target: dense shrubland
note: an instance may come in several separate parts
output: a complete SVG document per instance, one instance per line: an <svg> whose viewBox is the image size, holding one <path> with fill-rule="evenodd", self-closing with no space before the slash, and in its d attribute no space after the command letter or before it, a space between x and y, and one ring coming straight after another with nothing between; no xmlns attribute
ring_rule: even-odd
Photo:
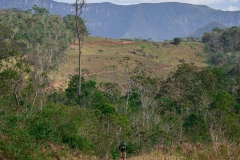
<svg viewBox="0 0 240 160"><path fill-rule="evenodd" d="M149 68L140 62L132 60L128 57L124 57L120 63L127 73L126 85L122 86L115 83L103 83L97 84L95 80L90 78L86 79L82 78L82 94L78 97L78 76L71 75L67 90L56 90L50 93L46 88L49 71L57 69L66 59L66 50L68 46L74 39L74 30L70 27L74 18L70 16L62 18L56 15L50 15L47 10L34 6L34 13L15 10L0 11L0 45L1 49L0 92L0 159L55 159L68 156L77 152L96 156L101 159L114 159L119 156L118 145L120 141L125 140L128 144L128 154L132 155L140 153L150 151L156 147L161 148L166 152L173 151L189 158L219 158L226 159L230 156L236 159L239 155L240 129L240 87L239 66L235 64L205 68L199 68L191 64L182 64L164 80L158 77L154 77ZM233 45L234 50L228 49L224 46L221 51L235 52L235 45ZM209 49L212 53L216 54L214 49ZM192 150L200 151L195 154ZM191 146L198 146L195 150Z"/></svg>

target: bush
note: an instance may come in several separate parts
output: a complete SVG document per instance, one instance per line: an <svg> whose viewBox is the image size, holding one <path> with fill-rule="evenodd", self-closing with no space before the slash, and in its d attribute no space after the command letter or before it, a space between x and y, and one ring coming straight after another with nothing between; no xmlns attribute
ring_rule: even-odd
<svg viewBox="0 0 240 160"><path fill-rule="evenodd" d="M132 143L131 142L127 144L127 153L131 155L133 155L141 152L142 148L142 146L134 143Z"/></svg>
<svg viewBox="0 0 240 160"><path fill-rule="evenodd" d="M73 135L67 135L62 137L62 142L66 144L71 148L73 149L86 150L91 149L92 151L93 147L87 139L80 136L80 135L75 134Z"/></svg>
<svg viewBox="0 0 240 160"><path fill-rule="evenodd" d="M116 149L112 151L111 154L112 159L114 160L118 159L119 156L120 158L120 153L118 149Z"/></svg>
<svg viewBox="0 0 240 160"><path fill-rule="evenodd" d="M5 134L5 138L1 138L0 141L0 149L2 152L3 153L0 152L0 159L10 159L27 160L36 159L37 156L40 159L45 159L47 158L46 153L40 153L40 147L35 144L37 143L33 143L33 139L34 140L29 134L25 128L21 129L17 126L18 127L14 129L16 130L11 130L11 133L7 134ZM48 155L48 158L52 156Z"/></svg>
<svg viewBox="0 0 240 160"><path fill-rule="evenodd" d="M206 123L201 115L192 113L194 114L192 114L189 115L183 125L186 135L190 137L192 142L196 143L197 142L208 142L210 140L210 136L207 130Z"/></svg>
<svg viewBox="0 0 240 160"><path fill-rule="evenodd" d="M0 136L0 159L17 159L22 160L43 159L48 159L52 157L54 155L48 149L44 154L41 150L46 147L46 145L42 145L43 143L39 141L39 143L35 143L35 136L36 134L38 138L40 134L35 133L34 137L27 128L30 128L28 123L26 123L27 118L24 114L16 113L11 113L13 115L8 115L7 118L3 119L3 125L1 125ZM2 116L1 118L0 116L0 122L1 120ZM43 139L42 137L38 139Z"/></svg>
<svg viewBox="0 0 240 160"><path fill-rule="evenodd" d="M174 38L174 40L173 44L177 45L181 43L181 39L179 38Z"/></svg>
<svg viewBox="0 0 240 160"><path fill-rule="evenodd" d="M46 119L47 120L40 120L40 121L33 124L32 123L33 127L32 125L29 132L30 135L33 135L36 140L45 140L52 139L54 136L54 124L50 121Z"/></svg>
<svg viewBox="0 0 240 160"><path fill-rule="evenodd" d="M103 104L101 104L97 105L97 107L101 112L102 114L107 116L116 114L116 110L111 104L105 103Z"/></svg>

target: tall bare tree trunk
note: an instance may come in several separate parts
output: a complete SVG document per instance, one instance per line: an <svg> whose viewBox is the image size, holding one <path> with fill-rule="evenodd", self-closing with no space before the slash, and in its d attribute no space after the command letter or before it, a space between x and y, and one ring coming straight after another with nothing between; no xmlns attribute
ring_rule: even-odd
<svg viewBox="0 0 240 160"><path fill-rule="evenodd" d="M82 37L79 22L80 15L82 14L83 8L86 2L84 1L86 0L77 0L75 1L75 5L76 9L75 7L76 12L75 17L76 24L76 28L78 40L78 44L79 50L78 48L79 56L79 77L78 90L78 94L80 97L81 93L81 73L82 75L81 70L81 57L82 49L81 51L82 47ZM81 2L78 2L79 1Z"/></svg>
<svg viewBox="0 0 240 160"><path fill-rule="evenodd" d="M81 51L79 51L79 85L78 94L80 97L81 93Z"/></svg>
<svg viewBox="0 0 240 160"><path fill-rule="evenodd" d="M81 49L81 41L80 37L78 37L78 41L79 45L78 44L79 49L78 53L79 51L79 60L78 58L79 64L79 74L78 72L79 78L79 83L78 86L79 84L78 90L78 94L80 97L81 93L81 74L82 76L81 69L82 71L81 66L81 52L82 54Z"/></svg>

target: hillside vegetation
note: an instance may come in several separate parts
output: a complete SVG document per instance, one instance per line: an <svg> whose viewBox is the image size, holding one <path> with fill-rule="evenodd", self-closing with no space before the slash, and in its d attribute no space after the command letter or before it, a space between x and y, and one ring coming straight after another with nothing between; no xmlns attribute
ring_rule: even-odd
<svg viewBox="0 0 240 160"><path fill-rule="evenodd" d="M128 57L132 60L131 63L130 68L133 69L135 60L140 62L144 64L147 68L149 72L151 71L154 76L159 77L166 79L169 73L177 68L177 65L181 64L184 62L189 63L193 63L199 67L206 67L207 65L204 52L204 44L199 42L183 42L179 45L175 45L170 42L154 42L135 39L131 40L127 39L123 40L106 39L97 37L88 37L84 39L83 48L83 58L82 62L84 71L84 77L94 77L99 82L114 82L122 85L126 83L127 77L124 70L125 70L121 63L124 57ZM77 44L72 44L68 51L68 58L67 62L63 65L58 73L54 75L55 82L54 86L62 84L60 85L66 88L66 83L64 83L69 76L72 75L77 74L76 68L78 67L78 61Z"/></svg>
<svg viewBox="0 0 240 160"><path fill-rule="evenodd" d="M237 57L239 53L237 48L219 50L224 57L230 53L236 57L227 56L229 60L218 64L211 63L211 55L215 54L211 48L211 43L203 39L205 44L198 42L181 42L178 46L168 42L162 43L123 40L105 39L94 37L89 37L85 39L83 51L83 61L84 75L82 79L82 94L78 97L78 76L74 73L76 61L76 53L74 43L74 29L70 27L74 18L70 16L62 17L50 14L46 9L34 6L33 11L5 10L0 12L0 127L0 159L16 159L20 160L45 159L119 159L118 145L123 139L128 144L127 155L131 160L144 158L159 159L239 159L240 125L240 88L239 65ZM66 87L56 89L48 86L53 83L54 70L60 81L68 77L68 83ZM231 33L233 29L238 31L239 27L215 32L207 33L210 40L217 33ZM229 42L240 38L234 34L229 34L228 38ZM218 46L225 48L231 47L231 42L224 45ZM80 20L82 28L86 28L82 20ZM207 54L207 59L203 58L204 54ZM102 74L106 70L110 74Z"/></svg>

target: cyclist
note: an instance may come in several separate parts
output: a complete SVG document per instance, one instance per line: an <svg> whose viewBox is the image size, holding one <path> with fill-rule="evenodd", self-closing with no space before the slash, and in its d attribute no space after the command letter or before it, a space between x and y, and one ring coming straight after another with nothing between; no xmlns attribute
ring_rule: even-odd
<svg viewBox="0 0 240 160"><path fill-rule="evenodd" d="M123 140L119 146L119 150L121 153L121 158L126 158L126 154L127 146L125 142Z"/></svg>

